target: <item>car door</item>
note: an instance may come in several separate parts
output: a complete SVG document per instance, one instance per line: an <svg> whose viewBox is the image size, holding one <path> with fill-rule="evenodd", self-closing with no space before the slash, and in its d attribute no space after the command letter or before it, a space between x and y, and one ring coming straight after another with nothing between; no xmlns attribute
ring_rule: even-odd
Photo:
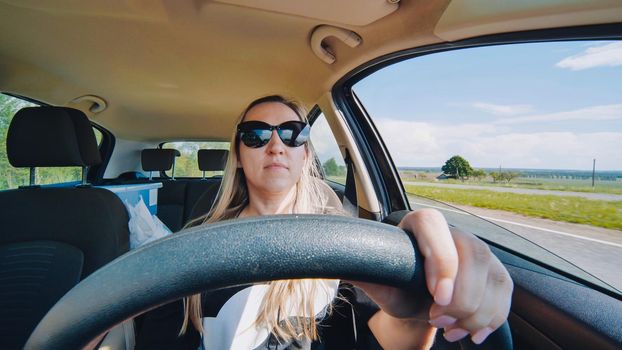
<svg viewBox="0 0 622 350"><path fill-rule="evenodd" d="M621 25L597 26L504 34L409 50L382 57L357 69L336 84L333 93L337 107L348 122L373 183L384 222L396 224L407 211L421 207L432 207L442 211L450 224L474 233L487 242L509 271L515 284L510 321L516 349L585 348L613 349L622 346L622 282L619 278L622 212L618 195L621 159L618 151L622 145L620 98L622 67L619 62ZM476 181L473 171L466 177L456 170L445 171L450 161L457 153L468 154L487 179ZM496 198L496 206L512 217L525 217L525 222L519 223L500 217L488 217L489 211L477 207L477 191ZM533 225L545 221L547 225L565 221L580 222L583 226L565 223L562 230ZM487 220L466 213L457 206L465 202ZM451 206L433 200L454 190ZM519 198L527 203L522 210L506 207ZM559 207L559 199L578 209L578 213ZM545 209L535 213L528 212L540 201ZM516 190L517 177L527 182ZM483 185L501 189L498 194ZM425 196L409 195L411 189ZM554 189L544 197L546 186ZM538 179L539 187L528 179ZM525 233L535 227L537 233ZM579 230L569 232L565 227Z"/></svg>

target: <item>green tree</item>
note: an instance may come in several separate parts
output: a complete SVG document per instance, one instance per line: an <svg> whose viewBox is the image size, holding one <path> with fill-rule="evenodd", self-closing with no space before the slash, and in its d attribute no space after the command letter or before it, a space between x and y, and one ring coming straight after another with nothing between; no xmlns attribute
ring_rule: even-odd
<svg viewBox="0 0 622 350"><path fill-rule="evenodd" d="M484 170L480 169L476 169L472 172L471 176L477 179L477 180L481 180L481 179L486 177L486 173Z"/></svg>
<svg viewBox="0 0 622 350"><path fill-rule="evenodd" d="M509 183L514 179L520 176L522 174L515 172L492 172L488 174L492 177L494 183L495 182L506 181Z"/></svg>
<svg viewBox="0 0 622 350"><path fill-rule="evenodd" d="M339 165L336 161L334 157L332 157L324 162L322 165L324 172L326 176L341 177L346 175L346 169L345 165Z"/></svg>
<svg viewBox="0 0 622 350"><path fill-rule="evenodd" d="M338 176L339 171L339 167L334 158L335 157L333 157L325 161L323 165L324 171L327 176Z"/></svg>
<svg viewBox="0 0 622 350"><path fill-rule="evenodd" d="M504 179L503 177L503 173L501 172L490 172L489 174L495 183Z"/></svg>
<svg viewBox="0 0 622 350"><path fill-rule="evenodd" d="M468 161L459 155L455 155L445 162L445 165L442 166L442 170L447 176L461 179L463 181L467 178L473 173L473 169L470 165Z"/></svg>
<svg viewBox="0 0 622 350"><path fill-rule="evenodd" d="M2 94L0 94L0 190L11 188L26 184L28 180L28 169L17 169L12 167L9 162L6 151L6 139L8 128L13 117L18 110L24 107L33 105L25 101Z"/></svg>
<svg viewBox="0 0 622 350"><path fill-rule="evenodd" d="M520 173L514 172L505 172L503 173L501 178L509 183L510 183L511 180L520 176Z"/></svg>

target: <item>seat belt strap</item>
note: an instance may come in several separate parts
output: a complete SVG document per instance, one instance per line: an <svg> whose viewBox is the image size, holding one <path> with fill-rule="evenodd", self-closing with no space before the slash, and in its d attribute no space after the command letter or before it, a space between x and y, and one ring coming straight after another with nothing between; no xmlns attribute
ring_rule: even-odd
<svg viewBox="0 0 622 350"><path fill-rule="evenodd" d="M354 176L354 170L353 163L348 150L346 149L345 161L347 168L346 181L344 193L344 200L343 207L345 211L349 213L353 216L358 217L358 211L356 191L356 186Z"/></svg>

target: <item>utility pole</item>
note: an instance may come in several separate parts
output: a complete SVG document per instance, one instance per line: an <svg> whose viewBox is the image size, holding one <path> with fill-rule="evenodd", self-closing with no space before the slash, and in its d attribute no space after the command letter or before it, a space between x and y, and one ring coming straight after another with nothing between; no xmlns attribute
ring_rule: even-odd
<svg viewBox="0 0 622 350"><path fill-rule="evenodd" d="M594 189L594 179L596 176L596 158L594 158L594 162L592 164L592 189Z"/></svg>

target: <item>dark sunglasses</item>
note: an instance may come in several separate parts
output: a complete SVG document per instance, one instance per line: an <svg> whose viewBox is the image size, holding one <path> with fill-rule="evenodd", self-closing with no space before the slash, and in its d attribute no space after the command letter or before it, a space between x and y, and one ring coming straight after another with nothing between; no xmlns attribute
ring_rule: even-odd
<svg viewBox="0 0 622 350"><path fill-rule="evenodd" d="M272 136L272 131L276 130L279 137L286 146L293 147L298 147L304 144L308 141L310 133L310 125L301 121L288 121L274 126L261 121L248 121L238 124L237 131L239 140L243 142L245 146L252 148L259 148L265 146L270 140Z"/></svg>

